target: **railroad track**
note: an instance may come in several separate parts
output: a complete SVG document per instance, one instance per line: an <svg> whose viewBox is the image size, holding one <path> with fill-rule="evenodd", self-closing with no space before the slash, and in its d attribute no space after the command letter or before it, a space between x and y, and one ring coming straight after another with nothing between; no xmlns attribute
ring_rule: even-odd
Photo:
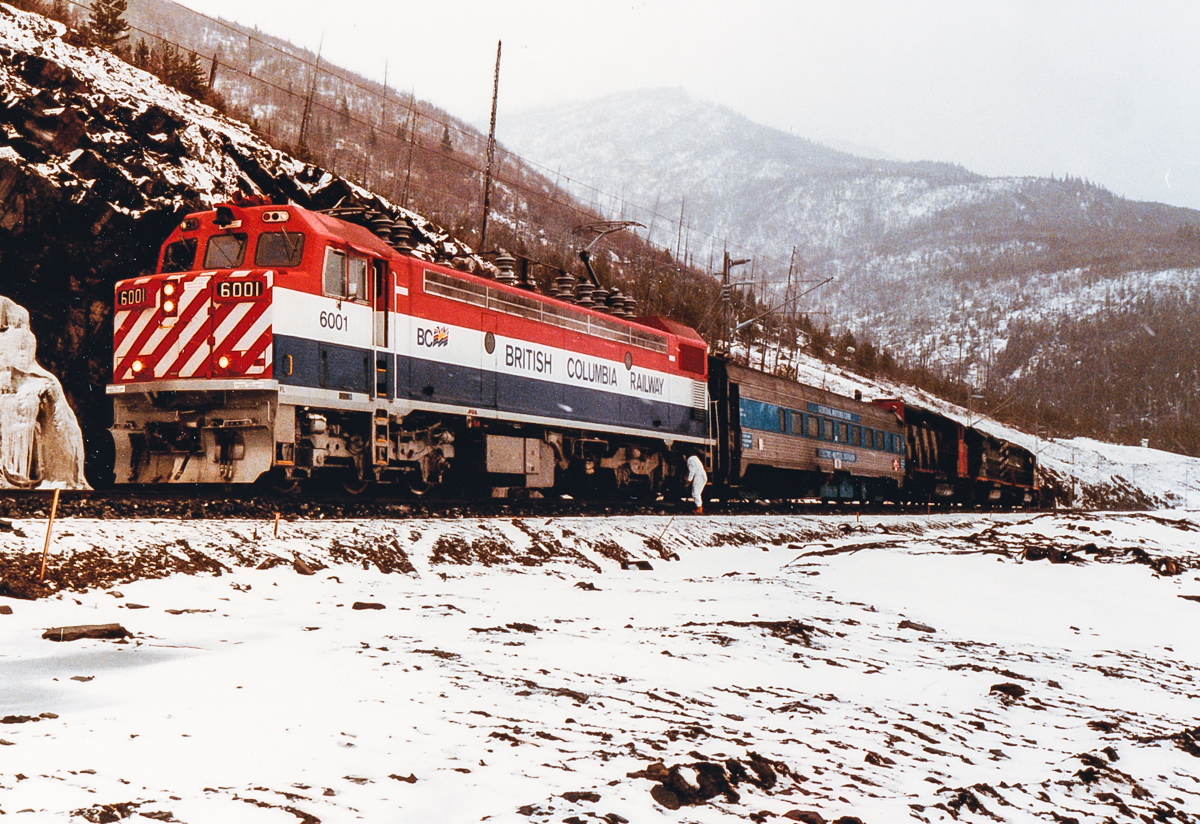
<svg viewBox="0 0 1200 824"><path fill-rule="evenodd" d="M285 519L365 519L567 517L625 517L639 515L691 515L690 500L648 502L628 500L584 501L560 498L500 499L460 499L432 497L399 497L388 493L349 495L341 491L324 494L281 493L257 488L231 491L220 487L205 491L176 489L64 490L60 493L56 516L108 519L139 518L204 519L273 519L277 513ZM809 501L766 501L731 499L705 503L706 516L754 515L822 515L872 514L926 511L925 505L907 507L835 505ZM53 490L0 492L0 519L44 518L52 510ZM956 506L952 511L974 511Z"/></svg>

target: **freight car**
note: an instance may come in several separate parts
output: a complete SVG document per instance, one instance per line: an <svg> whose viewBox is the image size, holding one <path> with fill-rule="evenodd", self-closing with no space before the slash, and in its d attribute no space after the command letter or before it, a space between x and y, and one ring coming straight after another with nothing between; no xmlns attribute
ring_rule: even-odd
<svg viewBox="0 0 1200 824"><path fill-rule="evenodd" d="M709 389L715 412L716 443L713 458L714 480L725 494L752 494L770 498L819 498L829 501L881 502L898 500L906 477L905 430L902 416L890 409L741 366L721 357L709 358Z"/></svg>
<svg viewBox="0 0 1200 824"><path fill-rule="evenodd" d="M425 260L410 251L404 234L385 220L372 228L291 205L244 201L188 216L163 244L156 273L121 281L115 285L113 398L117 484L247 483L268 480L285 487L305 478L338 483L353 493L372 483L403 483L419 494L440 484L530 490L657 492L682 466L684 449L708 450L707 345L694 331L661 318L630 318L628 302L566 277L555 295L539 294L515 272L512 257L499 256L489 278Z"/></svg>
<svg viewBox="0 0 1200 824"><path fill-rule="evenodd" d="M895 414L904 422L906 433L907 474L905 479L903 499L911 503L951 505L1027 506L1036 503L1035 456L1029 450L978 430L936 412L889 399L875 401L879 406Z"/></svg>

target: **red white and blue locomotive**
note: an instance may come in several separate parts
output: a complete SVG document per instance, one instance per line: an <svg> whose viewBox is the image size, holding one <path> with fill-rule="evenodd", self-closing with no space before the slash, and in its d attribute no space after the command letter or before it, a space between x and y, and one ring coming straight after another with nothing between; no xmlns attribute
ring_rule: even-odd
<svg viewBox="0 0 1200 824"><path fill-rule="evenodd" d="M234 483L328 478L356 491L371 482L403 482L418 492L452 479L485 487L574 490L606 487L648 492L660 489L681 464L684 448L708 450L707 346L695 333L661 318L629 318L625 303L584 287L564 298L536 293L516 275L511 257L501 256L490 278L425 261L358 224L295 206L243 202L188 216L163 245L157 274L120 281L115 290L113 401L117 483Z"/></svg>
<svg viewBox="0 0 1200 824"><path fill-rule="evenodd" d="M688 452L702 453L720 494L855 501L1021 504L1033 499L1034 456L942 416L895 402L848 398L716 358L696 332L664 318L631 316L630 300L562 274L551 295L540 294L504 253L478 274L426 260L408 247L407 227L378 215L371 227L296 206L244 201L188 216L162 246L157 273L118 282L115 289L113 402L116 482L166 484L331 481L357 492L372 483L402 483L419 493L438 486L590 493L656 494L679 480Z"/></svg>

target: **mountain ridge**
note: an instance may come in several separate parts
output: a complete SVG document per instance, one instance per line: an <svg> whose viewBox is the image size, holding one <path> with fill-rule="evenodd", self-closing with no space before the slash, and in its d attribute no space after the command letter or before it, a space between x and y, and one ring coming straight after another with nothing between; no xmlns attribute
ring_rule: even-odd
<svg viewBox="0 0 1200 824"><path fill-rule="evenodd" d="M1129 200L1076 177L986 177L949 162L862 159L751 121L725 107L699 101L676 89L626 92L510 118L499 128L499 138L522 156L561 172L566 188L612 216L641 221L650 240L715 271L722 253L731 248L752 261L749 275L758 294L781 293L785 283L831 281L799 308L810 313L827 312L834 336L841 330L881 346L906 361L941 372L1027 416L1029 425L1045 424L1048 407L1056 428L1130 440L1134 433L1161 432L1171 448L1200 451L1200 429L1186 420L1200 386L1200 368L1182 340L1158 340L1153 352L1168 363L1166 384L1158 387L1170 421L1131 399L1147 397L1151 387L1129 385L1117 401L1072 391L1083 373L1115 345L1142 352L1155 337L1152 327L1123 317L1137 306L1149 307L1164 328L1187 330L1200 269L1200 210ZM1079 340L1064 343L1058 327L1075 320L1055 308L1067 304L1081 308L1090 294L1123 294L1123 303L1079 315ZM1005 350L1013 334L1010 323L1020 321L1022 358ZM661 233L663 219L679 222L669 238Z"/></svg>

